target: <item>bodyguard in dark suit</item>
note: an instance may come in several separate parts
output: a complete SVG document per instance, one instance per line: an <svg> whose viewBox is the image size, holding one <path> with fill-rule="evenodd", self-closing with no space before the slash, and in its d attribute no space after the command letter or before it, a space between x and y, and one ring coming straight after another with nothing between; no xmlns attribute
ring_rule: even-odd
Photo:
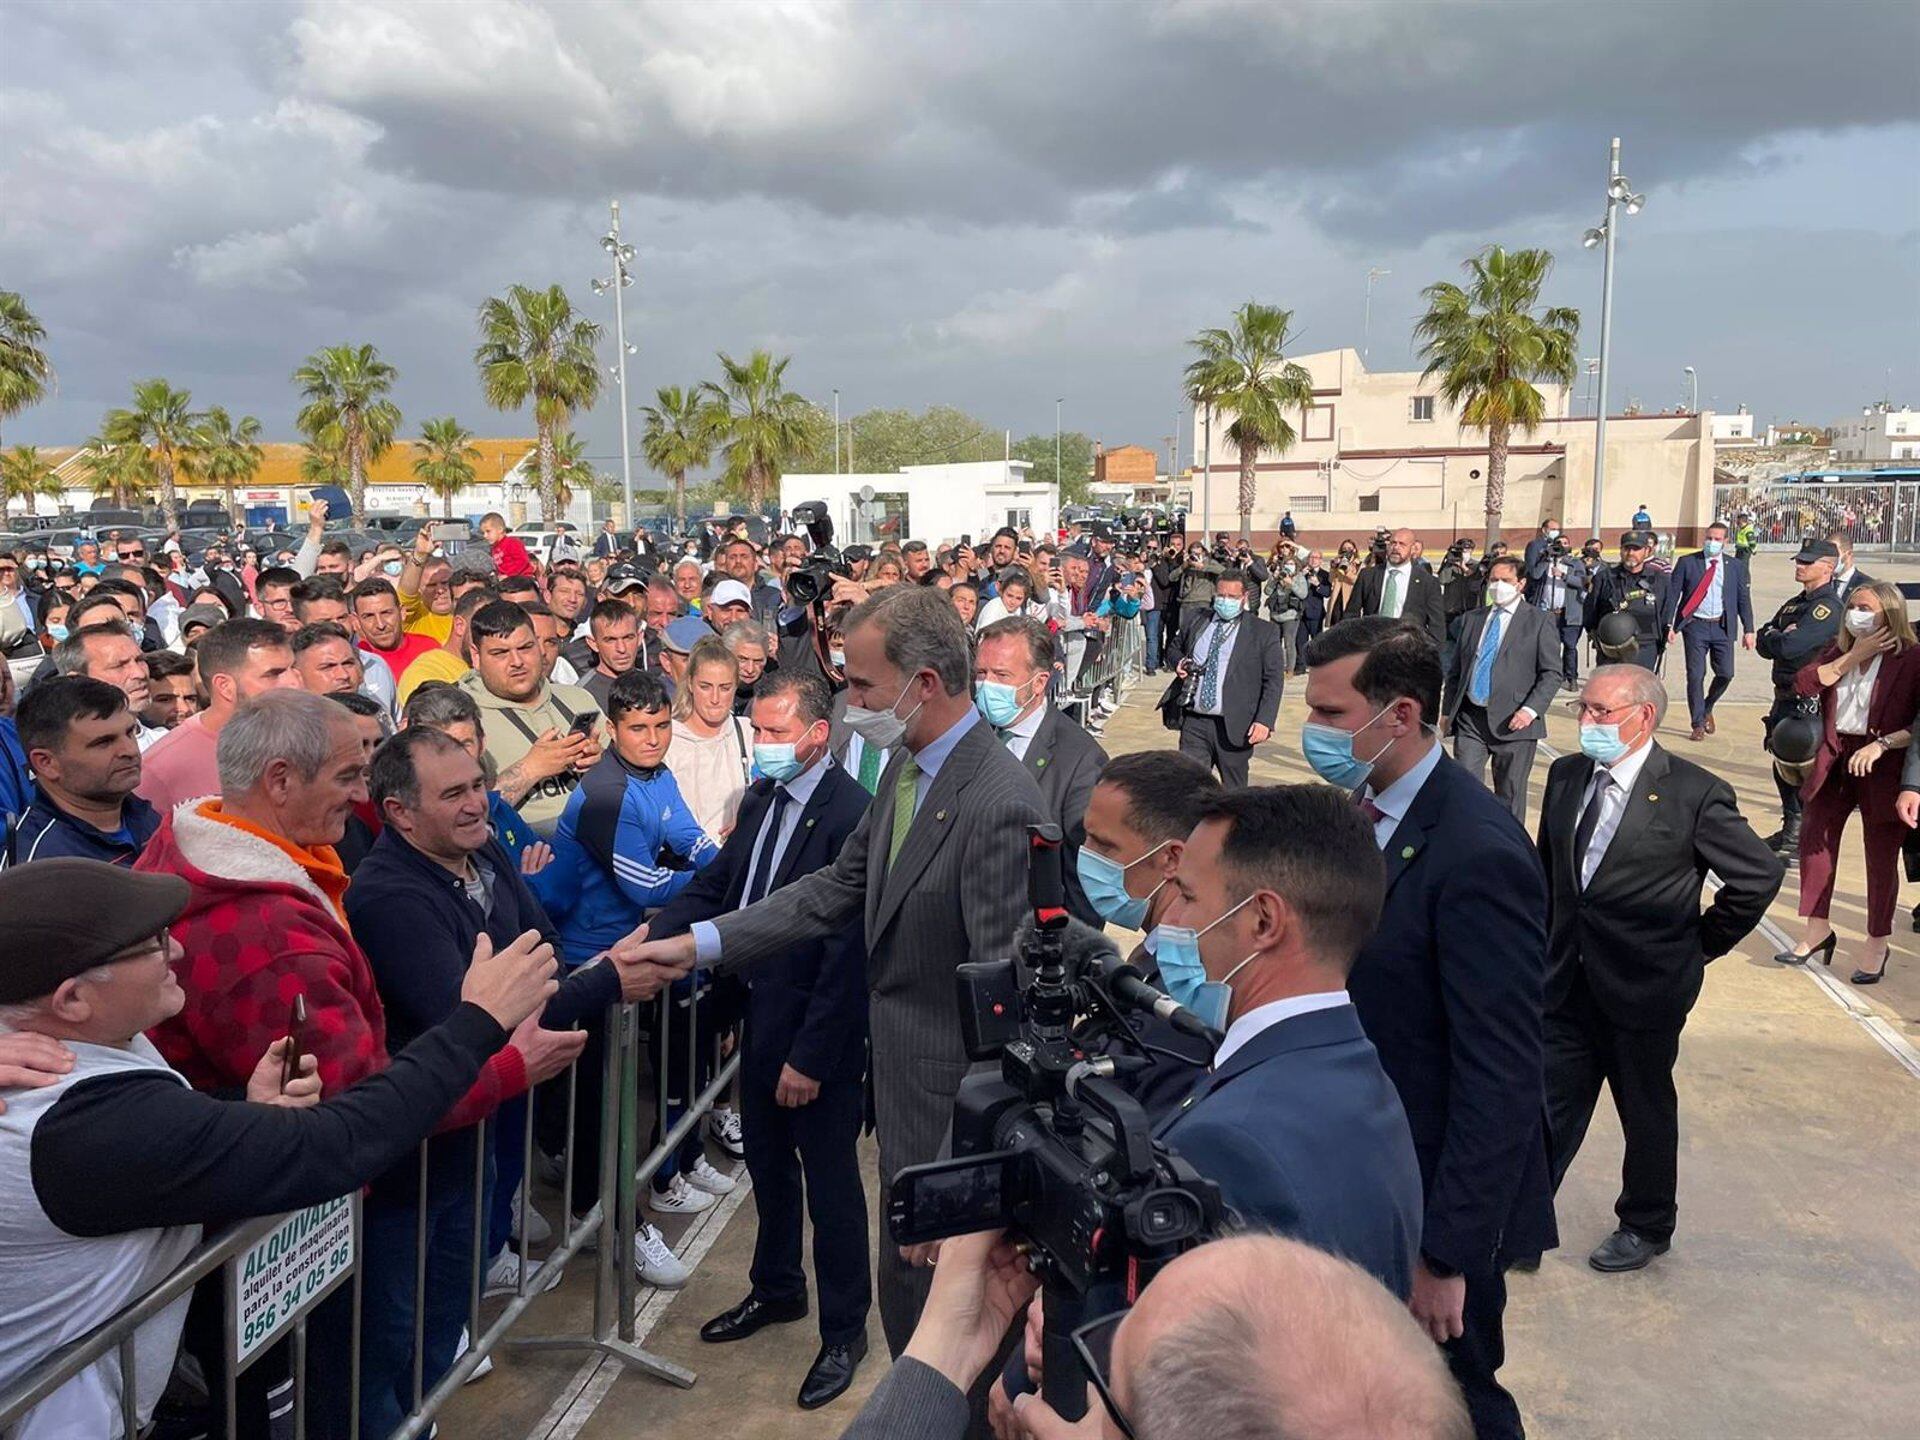
<svg viewBox="0 0 1920 1440"><path fill-rule="evenodd" d="M899 585L856 608L846 619L847 723L891 753L876 796L831 866L804 876L749 907L694 924L690 937L615 946L616 962L643 970L642 995L701 964L746 972L798 943L829 938L864 918L873 1092L881 1174L935 1159L948 1132L955 1093L970 1068L955 1007L953 974L957 963L1005 958L1027 905L1028 826L1043 820L1042 799L1030 775L982 721L970 697L971 663L967 633L947 597L936 589ZM880 1310L891 1350L904 1347L923 1301L929 1272L911 1267L884 1238L877 1252Z"/></svg>
<svg viewBox="0 0 1920 1440"><path fill-rule="evenodd" d="M1835 547L1837 554L1834 576L1834 587L1843 601L1859 586L1876 579L1855 565L1853 541L1850 533L1845 530L1831 530L1824 538Z"/></svg>
<svg viewBox="0 0 1920 1440"><path fill-rule="evenodd" d="M1582 755L1561 758L1551 767L1537 837L1550 888L1546 1037L1548 1100L1555 1188L1580 1148L1603 1081L1613 1096L1626 1140L1617 1228L1588 1258L1597 1271L1637 1270L1668 1249L1676 1221L1677 1103L1672 1075L1682 1027L1701 989L1705 964L1731 950L1760 920L1782 884L1783 864L1751 830L1728 783L1663 749L1652 739L1667 705L1660 678L1636 665L1597 668L1582 691ZM1723 885L1703 913L1699 905L1707 871L1717 872Z"/></svg>
<svg viewBox="0 0 1920 1440"><path fill-rule="evenodd" d="M1684 643L1691 739L1697 741L1714 732L1713 708L1733 680L1735 645L1740 642L1752 649L1756 637L1746 563L1726 553L1728 527L1717 521L1708 527L1703 550L1679 559L1667 589L1662 618L1669 646L1677 634ZM1714 678L1710 689L1704 682L1710 660Z"/></svg>
<svg viewBox="0 0 1920 1440"><path fill-rule="evenodd" d="M1249 601L1250 587L1244 571L1225 571L1216 577L1211 605L1188 618L1183 625L1177 674L1186 681L1178 749L1217 770L1226 786L1246 786L1252 749L1270 737L1285 682L1284 649L1280 628L1258 616Z"/></svg>
<svg viewBox="0 0 1920 1440"><path fill-rule="evenodd" d="M1438 649L1446 640L1446 619L1443 587L1421 560L1421 545L1412 529L1399 529L1389 537L1385 563L1361 570L1345 617L1372 616L1407 619L1420 626Z"/></svg>
<svg viewBox="0 0 1920 1440"><path fill-rule="evenodd" d="M1505 554L1487 565L1489 604L1467 614L1445 687L1443 713L1454 740L1454 757L1478 780L1482 780L1491 757L1495 794L1524 825L1530 772L1539 740L1545 737L1545 710L1559 691L1561 676L1558 635L1547 613L1522 601L1520 560Z"/></svg>
<svg viewBox="0 0 1920 1440"><path fill-rule="evenodd" d="M801 1265L803 1206L812 1219L822 1349L799 1392L802 1408L816 1408L844 1391L865 1348L864 1332L871 1299L867 1214L857 1144L863 1113L867 1020L864 935L858 921L831 937L797 944L755 966L749 976L740 1083L745 1156L759 1219L748 1298L704 1325L701 1338L713 1342L744 1339L768 1324L798 1320L807 1314L806 1280ZM734 828L716 859L649 924L650 936L682 935L692 923L735 910L831 863L867 810L870 797L827 753L828 691L815 677L774 670L759 682L753 706L757 762L775 774L748 787Z"/></svg>
<svg viewBox="0 0 1920 1440"><path fill-rule="evenodd" d="M1402 1299L1410 1295L1422 1217L1421 1177L1405 1112L1345 989L1349 969L1380 915L1383 872L1370 827L1345 797L1323 786L1297 785L1227 791L1208 802L1182 853L1167 923L1203 932L1196 947L1183 956L1160 943L1161 979L1203 1019L1226 1030L1211 1069L1156 1135L1221 1187L1223 1199L1246 1223L1306 1242L1359 1263Z"/></svg>
<svg viewBox="0 0 1920 1440"><path fill-rule="evenodd" d="M1049 701L1047 691L1055 648L1054 637L1044 624L1027 616L1009 616L987 626L975 637L975 703L1007 749L1030 771L1039 789L1048 820L1060 827L1064 840L1063 859L1067 907L1077 919L1096 927L1104 923L1081 886L1076 861L1084 836L1082 825L1088 800L1108 755L1087 731L1061 714Z"/></svg>
<svg viewBox="0 0 1920 1440"><path fill-rule="evenodd" d="M1347 990L1406 1110L1425 1189L1424 1223L1410 1306L1444 1348L1482 1440L1523 1434L1517 1406L1496 1378L1503 1359L1504 1271L1513 1259L1535 1257L1556 1243L1543 1112L1542 1026L1546 891L1538 856L1510 812L1439 748L1426 729L1440 705L1441 673L1436 648L1412 626L1378 617L1349 621L1326 632L1310 647L1304 753L1322 778L1349 791L1371 821L1386 865L1386 895L1379 927L1355 963Z"/></svg>

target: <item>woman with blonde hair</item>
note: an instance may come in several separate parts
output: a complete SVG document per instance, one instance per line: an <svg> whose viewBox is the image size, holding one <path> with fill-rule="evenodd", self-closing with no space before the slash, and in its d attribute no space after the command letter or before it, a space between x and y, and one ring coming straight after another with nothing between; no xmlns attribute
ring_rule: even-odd
<svg viewBox="0 0 1920 1440"><path fill-rule="evenodd" d="M673 739L665 761L698 823L719 844L732 829L752 768L752 733L749 721L732 713L739 673L737 658L717 635L697 640L688 655L684 679L676 688L672 710Z"/></svg>
<svg viewBox="0 0 1920 1440"><path fill-rule="evenodd" d="M1805 806L1800 840L1800 915L1806 919L1801 948L1776 955L1782 963L1803 964L1816 955L1829 966L1838 940L1829 919L1840 841L1850 814L1859 811L1864 833L1867 879L1867 946L1851 980L1856 985L1876 984L1885 972L1898 890L1898 864L1905 828L1894 811L1900 788L1903 751L1912 741L1912 723L1920 705L1920 651L1903 596L1891 582L1873 581L1856 587L1847 597L1842 627L1835 641L1796 674L1796 694L1820 699L1822 742L1800 791Z"/></svg>

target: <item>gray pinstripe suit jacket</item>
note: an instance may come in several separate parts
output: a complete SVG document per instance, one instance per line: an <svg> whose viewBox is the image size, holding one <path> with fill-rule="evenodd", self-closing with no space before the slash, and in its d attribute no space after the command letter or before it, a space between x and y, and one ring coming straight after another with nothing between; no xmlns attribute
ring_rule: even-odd
<svg viewBox="0 0 1920 1440"><path fill-rule="evenodd" d="M936 1158L949 1126L954 1095L969 1066L961 1041L953 976L958 963L1008 957L1028 899L1026 826L1044 819L1043 802L1029 773L980 721L960 739L932 782L890 871L885 862L891 845L894 784L908 757L903 748L893 756L866 814L832 865L783 887L760 903L715 918L723 952L717 968L731 971L800 941L828 937L864 915L867 940L873 1084L882 1175Z"/></svg>

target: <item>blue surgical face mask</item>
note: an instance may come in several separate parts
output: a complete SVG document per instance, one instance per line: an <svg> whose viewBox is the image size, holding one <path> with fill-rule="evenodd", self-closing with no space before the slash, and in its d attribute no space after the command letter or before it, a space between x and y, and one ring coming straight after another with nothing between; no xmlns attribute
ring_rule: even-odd
<svg viewBox="0 0 1920 1440"><path fill-rule="evenodd" d="M1723 552L1723 544L1721 540L1708 538L1704 543L1703 549L1706 556L1710 557L1717 557Z"/></svg>
<svg viewBox="0 0 1920 1440"><path fill-rule="evenodd" d="M1351 732L1318 722L1306 722L1302 728L1302 751L1309 764L1320 777L1333 785L1350 790L1355 789L1366 780L1378 758L1393 742L1389 741L1366 760L1359 759L1354 752L1354 740L1389 711L1384 708L1357 730Z"/></svg>
<svg viewBox="0 0 1920 1440"><path fill-rule="evenodd" d="M789 743L756 743L753 748L754 766L761 775L777 782L786 782L801 774L806 764L796 756L796 745Z"/></svg>
<svg viewBox="0 0 1920 1440"><path fill-rule="evenodd" d="M1165 841L1125 865L1083 846L1077 853L1076 872L1089 901L1104 920L1131 929L1139 929L1146 916L1152 898L1166 883L1164 879L1145 897L1134 897L1126 890L1125 877L1128 869L1145 861L1165 847L1171 841Z"/></svg>
<svg viewBox="0 0 1920 1440"><path fill-rule="evenodd" d="M1583 753L1598 764L1611 764L1627 753L1628 745L1621 738L1618 724L1583 723L1580 727L1580 746Z"/></svg>
<svg viewBox="0 0 1920 1440"><path fill-rule="evenodd" d="M982 716L995 728L1004 729L1017 721L1026 703L1020 697L1020 687L998 682L982 680L975 684L975 703Z"/></svg>
<svg viewBox="0 0 1920 1440"><path fill-rule="evenodd" d="M1250 894L1202 929L1164 924L1157 926L1147 938L1147 948L1155 956L1161 985L1168 995L1214 1029L1221 1029L1227 1017L1231 993L1229 981L1248 961L1243 959L1221 982L1210 981L1200 955L1199 940L1246 905L1254 897Z"/></svg>
<svg viewBox="0 0 1920 1440"><path fill-rule="evenodd" d="M1243 603L1241 599L1215 596L1213 603L1213 611L1220 620L1230 622L1236 620L1242 612Z"/></svg>
<svg viewBox="0 0 1920 1440"><path fill-rule="evenodd" d="M51 638L58 642L63 642L69 637L69 627L65 624L49 624L46 629Z"/></svg>

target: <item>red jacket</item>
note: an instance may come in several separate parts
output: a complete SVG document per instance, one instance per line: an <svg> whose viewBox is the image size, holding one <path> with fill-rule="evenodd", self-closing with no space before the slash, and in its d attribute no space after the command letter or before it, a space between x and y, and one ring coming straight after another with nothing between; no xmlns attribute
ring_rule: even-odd
<svg viewBox="0 0 1920 1440"><path fill-rule="evenodd" d="M503 578L534 574L535 570L530 556L523 542L511 535L505 535L491 545L490 550L498 575Z"/></svg>
<svg viewBox="0 0 1920 1440"><path fill-rule="evenodd" d="M188 908L169 928L186 952L177 973L188 1000L180 1014L156 1027L148 1037L197 1090L243 1087L272 1042L286 1035L292 999L304 993L309 1015L302 1048L315 1057L327 1097L388 1066L385 1015L369 963L322 889L291 856L255 834L203 814L198 805L183 805L164 820L133 868L179 875L191 884ZM501 1103L528 1088L524 1058L510 1045L493 1055L476 1084L440 1122L443 1131L477 1123Z"/></svg>
<svg viewBox="0 0 1920 1440"><path fill-rule="evenodd" d="M1920 706L1920 646L1910 646L1898 653L1883 655L1873 682L1868 705L1868 728L1876 734L1890 734L1910 727ZM1817 671L1841 655L1838 644L1830 644L1795 674L1795 693L1803 697L1818 696L1821 702L1822 744L1799 794L1808 800L1823 787L1841 756L1841 739L1836 728L1836 686L1822 686ZM1871 819L1889 819L1900 790L1904 750L1885 753L1858 785L1859 809Z"/></svg>

